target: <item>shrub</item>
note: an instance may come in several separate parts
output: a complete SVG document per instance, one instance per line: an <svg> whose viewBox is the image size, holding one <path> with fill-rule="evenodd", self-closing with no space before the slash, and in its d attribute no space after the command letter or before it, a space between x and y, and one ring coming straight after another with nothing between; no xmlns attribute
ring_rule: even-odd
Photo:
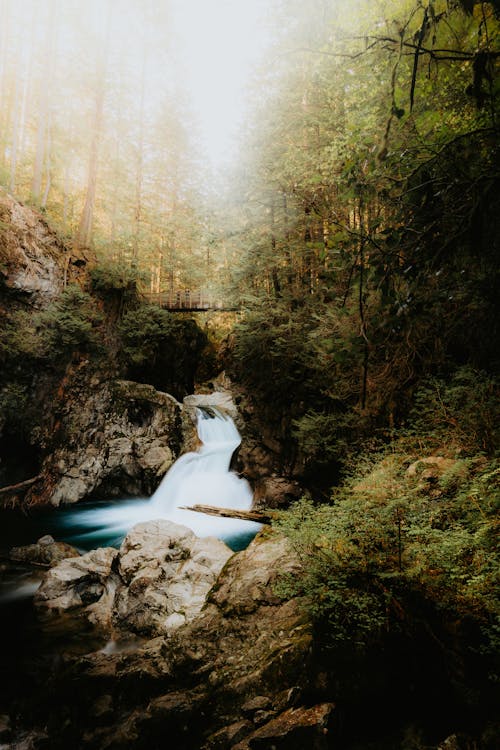
<svg viewBox="0 0 500 750"><path fill-rule="evenodd" d="M207 338L193 320L182 318L153 305L145 304L125 313L119 327L122 344L122 356L129 375L133 378L149 383L162 390L169 390L180 396L193 391L194 375L199 363L201 353L207 343Z"/></svg>
<svg viewBox="0 0 500 750"><path fill-rule="evenodd" d="M410 415L411 429L418 434L433 435L439 442L445 436L472 453L482 450L491 455L499 444L500 430L500 400L499 385L497 380L493 375L465 366L458 369L448 381L435 377L426 379L416 393L414 399L414 407Z"/></svg>
<svg viewBox="0 0 500 750"><path fill-rule="evenodd" d="M67 361L75 350L90 352L99 350L99 340L96 329L103 319L102 315L96 309L95 300L77 285L71 285L66 288L58 299L53 302L44 310L33 317L33 323L37 331L40 343L40 352L42 357L52 362Z"/></svg>
<svg viewBox="0 0 500 750"><path fill-rule="evenodd" d="M96 292L121 292L128 291L133 293L137 292L138 283L142 280L142 276L138 270L117 262L103 261L93 268L90 272L92 287Z"/></svg>
<svg viewBox="0 0 500 750"><path fill-rule="evenodd" d="M479 457L458 461L434 483L407 472L408 463L415 457L393 450L368 463L333 493L331 504L316 506L311 502L303 500L281 515L275 525L289 538L303 565L300 575L283 579L278 589L281 596L302 595L311 616L325 635L327 643L334 646L347 642L355 646L365 645L378 634L382 625L390 629L397 627L397 620L391 614L413 606L411 601L424 600L446 619L463 619L474 623L482 635L473 645L479 649L494 651L497 642L499 607L495 592L500 562L495 537L500 491L500 462Z"/></svg>

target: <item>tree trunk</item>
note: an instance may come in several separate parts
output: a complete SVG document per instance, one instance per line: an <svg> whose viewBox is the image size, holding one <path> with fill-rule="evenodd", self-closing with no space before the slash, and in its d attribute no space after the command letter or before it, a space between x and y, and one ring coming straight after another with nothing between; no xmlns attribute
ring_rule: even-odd
<svg viewBox="0 0 500 750"><path fill-rule="evenodd" d="M38 119L34 168L31 186L31 196L34 203L39 203L41 197L44 165L46 161L46 157L50 111L50 101L51 87L54 64L55 30L55 2L51 0L48 13L47 22L45 57L44 65L40 83L41 98Z"/></svg>
<svg viewBox="0 0 500 750"><path fill-rule="evenodd" d="M99 149L102 131L105 91L105 82L107 67L107 54L109 43L111 16L111 3L108 4L106 30L101 49L100 57L97 67L97 74L94 119L89 157L86 196L78 231L77 246L87 246L91 245L97 182Z"/></svg>

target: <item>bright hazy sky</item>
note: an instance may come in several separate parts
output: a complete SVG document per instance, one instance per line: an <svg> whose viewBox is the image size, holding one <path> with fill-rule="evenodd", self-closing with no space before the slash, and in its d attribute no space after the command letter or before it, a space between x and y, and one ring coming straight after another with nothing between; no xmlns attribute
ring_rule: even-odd
<svg viewBox="0 0 500 750"><path fill-rule="evenodd" d="M186 75L185 88L194 112L198 119L204 154L214 167L228 163L234 155L234 135L244 115L245 97L252 70L262 53L266 43L266 35L262 21L265 10L265 0L172 0L174 5L177 46Z"/></svg>

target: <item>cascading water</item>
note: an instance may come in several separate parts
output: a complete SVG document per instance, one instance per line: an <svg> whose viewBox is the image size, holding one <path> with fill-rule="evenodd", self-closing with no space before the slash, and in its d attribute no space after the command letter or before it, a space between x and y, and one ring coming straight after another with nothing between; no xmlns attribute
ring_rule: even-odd
<svg viewBox="0 0 500 750"><path fill-rule="evenodd" d="M240 510L249 510L252 502L252 492L247 481L230 470L231 457L241 442L241 438L233 421L229 416L213 407L197 408L197 431L202 444L197 451L182 455L167 472L153 496L148 500L123 501L119 504L92 509L82 509L67 514L64 524L93 530L77 537L73 540L88 545L117 543L134 524L160 518L164 518L189 527L200 537L215 536L222 539L235 549L243 548L260 528L260 524L254 522L210 516L181 508L197 504L204 504Z"/></svg>

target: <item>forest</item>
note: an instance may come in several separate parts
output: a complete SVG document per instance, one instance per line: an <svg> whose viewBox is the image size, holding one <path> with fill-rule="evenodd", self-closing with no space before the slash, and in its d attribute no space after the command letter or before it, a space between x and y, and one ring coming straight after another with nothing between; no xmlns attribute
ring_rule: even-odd
<svg viewBox="0 0 500 750"><path fill-rule="evenodd" d="M286 540L289 552L270 567L266 607L298 607L293 628L310 627L309 662L290 646L290 675L278 677L262 654L256 686L224 687L225 661L206 678L195 648L212 621L193 621L168 647L169 668L160 666L150 654L119 665L114 689L107 668L76 660L75 673L56 673L42 707L38 682L26 698L21 676L12 706L2 689L0 736L13 748L63 748L157 748L168 730L180 749L341 747L347 750L494 750L498 745L499 570L498 542L500 394L499 389L499 124L500 4L473 0L283 0L213 4L125 0L2 2L0 13L0 486L26 489L0 495L8 537L12 514L31 515L50 506L154 493L159 475L135 447L112 461L105 421L128 415L112 440L130 439L127 430L157 423L156 407L209 392L230 389L244 443L231 466L252 485L255 509L270 513L271 525L225 565L201 613L218 606L235 634L255 602L222 601L231 574L236 598L254 545ZM92 706L64 705L68 719L60 733L54 711L71 678L101 700L112 694L122 735L108 713L94 722ZM180 417L171 417L156 443L163 467L193 446L179 430ZM37 217L36 242L51 255L50 278L39 270L40 255L22 269L31 291L14 279L15 258L35 244L32 215ZM286 713L329 704L338 712L324 724L274 726ZM167 678L203 699L156 705ZM250 72L235 93L227 77L239 43ZM183 45L197 50L198 100ZM75 496L58 489L61 474L86 484ZM62 472L83 445L94 463ZM144 386L133 407L114 382ZM237 713L232 704L273 694L268 703ZM280 703L277 697L300 685L297 704ZM89 479L104 448L107 463L91 487ZM141 686L135 706L133 679L140 674ZM230 121L241 95L242 103L232 132ZM1 565L6 547L18 542L0 539ZM202 100L210 114L200 118Z"/></svg>

